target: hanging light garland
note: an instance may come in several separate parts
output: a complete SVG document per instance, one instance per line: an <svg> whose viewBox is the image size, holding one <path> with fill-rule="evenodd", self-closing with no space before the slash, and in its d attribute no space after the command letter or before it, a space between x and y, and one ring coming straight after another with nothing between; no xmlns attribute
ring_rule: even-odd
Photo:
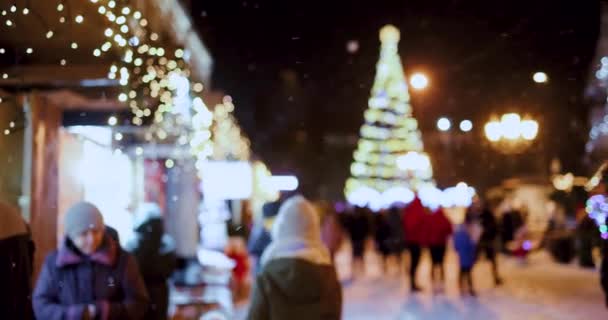
<svg viewBox="0 0 608 320"><path fill-rule="evenodd" d="M123 90L118 96L118 100L128 105L133 115L131 122L137 126L143 125L146 118L153 117L153 123L146 135L149 140L164 140L173 137L180 145L186 145L190 141L192 153L201 161L213 155L210 127L214 117L199 96L204 89L202 83L190 81L191 73L186 61L189 53L180 47L171 51L160 44L160 35L149 30L149 22L140 11L133 10L128 0L88 0L96 6L96 11L108 21L108 26L101 31L105 37L105 41L92 51L92 56L99 58L111 52L118 53L121 59L112 64L108 73L108 78L118 80ZM42 16L29 7L27 1L21 9L14 5L0 13L4 18L3 24L10 28L15 28L17 20L15 16L19 13L38 17L43 27L45 39L54 39L61 30L50 28ZM81 25L87 22L87 17L80 13L70 17L71 8L67 0L57 2L56 11L59 16L58 20L60 24ZM80 47L76 41L68 41L68 47L75 51ZM26 47L24 53L29 55L35 52L34 48ZM67 59L63 58L59 63L64 67L67 63ZM5 73L1 77L6 80L11 76ZM5 48L0 48L0 54L6 53Z"/></svg>
<svg viewBox="0 0 608 320"><path fill-rule="evenodd" d="M147 134L148 138L162 140L173 137L182 145L191 140L192 151L197 158L204 159L212 155L209 129L211 122L210 112L200 97L203 87L202 83L190 81L191 72L186 62L188 54L183 48L169 50L159 44L159 35L148 30L148 22L139 11L134 11L128 6L119 8L114 1L95 1L99 3L98 12L107 18L111 26L103 31L107 41L93 51L94 55L99 56L109 51L112 47L117 47L121 53L122 59L111 66L108 76L111 79L118 79L123 89L117 98L129 106L133 114L132 123L137 126L142 126L145 118L153 117L153 125L149 128L155 134Z"/></svg>
<svg viewBox="0 0 608 320"><path fill-rule="evenodd" d="M250 158L250 142L243 134L235 118L232 114L234 110L234 105L230 96L225 96L222 103L215 106L213 113L214 121L212 129L212 135L214 142L214 149L213 158L217 160L233 160L248 161Z"/></svg>

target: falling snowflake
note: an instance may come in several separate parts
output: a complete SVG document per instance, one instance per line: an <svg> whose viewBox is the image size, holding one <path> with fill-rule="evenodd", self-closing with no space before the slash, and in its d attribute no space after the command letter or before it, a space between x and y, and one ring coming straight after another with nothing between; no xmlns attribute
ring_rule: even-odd
<svg viewBox="0 0 608 320"><path fill-rule="evenodd" d="M352 54L356 53L359 49L359 42L356 40L351 40L347 42L346 47L347 52L351 53Z"/></svg>

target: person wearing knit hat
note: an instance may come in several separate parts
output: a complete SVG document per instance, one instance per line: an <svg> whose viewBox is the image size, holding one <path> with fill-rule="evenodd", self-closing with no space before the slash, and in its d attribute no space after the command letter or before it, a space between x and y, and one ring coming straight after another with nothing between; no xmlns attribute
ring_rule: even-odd
<svg viewBox="0 0 608 320"><path fill-rule="evenodd" d="M64 226L66 236L60 249L49 254L45 261L33 295L33 305L36 318L49 320L70 319L142 319L148 303L149 298L137 265L133 257L121 248L119 244L106 232L102 215L97 207L87 202L82 202L74 205L65 213Z"/></svg>
<svg viewBox="0 0 608 320"><path fill-rule="evenodd" d="M329 251L322 242L319 215L311 203L302 196L295 196L283 202L272 228L272 243L267 247L262 256L262 271L257 277L247 319L252 320L297 319L341 319L342 299L341 287L338 281L337 276ZM292 310L298 310L297 314Z"/></svg>
<svg viewBox="0 0 608 320"><path fill-rule="evenodd" d="M64 229L66 234L78 249L83 253L89 255L96 251L102 242L105 228L102 214L100 212L97 207L87 202L81 202L72 206L66 213L64 221Z"/></svg>

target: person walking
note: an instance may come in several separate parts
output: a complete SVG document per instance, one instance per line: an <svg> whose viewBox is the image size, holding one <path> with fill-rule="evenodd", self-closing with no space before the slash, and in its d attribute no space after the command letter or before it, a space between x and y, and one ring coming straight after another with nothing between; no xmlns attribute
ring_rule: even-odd
<svg viewBox="0 0 608 320"><path fill-rule="evenodd" d="M0 314L0 319L21 319L26 320L33 319L33 314L31 296L31 279L33 267L33 262L34 246L30 236L30 232L26 223L16 208L7 203L0 202Z"/></svg>
<svg viewBox="0 0 608 320"><path fill-rule="evenodd" d="M321 220L321 235L323 242L329 250L332 257L332 262L335 255L340 248L342 244L343 240L343 230L338 218L337 213L333 208L329 207L325 207L325 211Z"/></svg>
<svg viewBox="0 0 608 320"><path fill-rule="evenodd" d="M394 256L395 263L398 267L399 273L403 270L402 261L403 253L406 247L404 230L401 223L402 219L402 210L394 205L393 207L389 208L387 215L387 220L390 230L390 238L389 242L390 252L390 256Z"/></svg>
<svg viewBox="0 0 608 320"><path fill-rule="evenodd" d="M352 274L353 278L357 275L365 275L365 270L364 258L365 252L366 242L371 232L371 225L370 221L371 213L367 208L359 207L355 207L353 216L351 217L350 224L350 235L352 250Z"/></svg>
<svg viewBox="0 0 608 320"><path fill-rule="evenodd" d="M431 260L432 264L431 269L431 282L434 286L437 282L436 274L439 273L439 279L442 283L445 278L444 265L444 259L446 251L447 243L453 231L452 225L445 213L443 209L439 206L434 212L426 214L424 217L424 233L421 240L422 244L428 246L431 254Z"/></svg>
<svg viewBox="0 0 608 320"><path fill-rule="evenodd" d="M272 242L270 231L269 231L277 214L280 205L279 201L263 204L262 211L263 217L259 221L255 221L248 242L248 251L254 259L254 263L253 274L258 274L260 267L260 262L261 256L266 248Z"/></svg>
<svg viewBox="0 0 608 320"><path fill-rule="evenodd" d="M126 248L134 257L137 263L150 298L150 303L146 312L144 319L149 320L155 320L167 319L169 303L169 291L168 280L177 266L176 246L173 239L164 232L164 224L159 206L152 203L146 203L139 208L136 217L134 225L135 238L127 244Z"/></svg>
<svg viewBox="0 0 608 320"><path fill-rule="evenodd" d="M413 201L404 209L403 220L403 226L406 245L410 253L411 261L409 272L411 291L414 292L420 291L420 289L416 284L416 274L420 259L421 251L421 229L424 223L425 210L419 197L415 197Z"/></svg>
<svg viewBox="0 0 608 320"><path fill-rule="evenodd" d="M501 285L503 281L499 275L496 248L496 242L498 238L498 225L497 220L493 212L486 206L483 203L478 197L475 197L468 213L472 215L477 216L481 226L482 231L477 248L477 256L484 255L488 259L491 264L493 277L495 285Z"/></svg>
<svg viewBox="0 0 608 320"><path fill-rule="evenodd" d="M386 274L387 270L387 259L391 253L391 229L387 217L387 210L382 210L374 215L374 225L373 232L376 249L380 255L383 270Z"/></svg>
<svg viewBox="0 0 608 320"><path fill-rule="evenodd" d="M459 282L461 294L465 293L465 287L468 287L468 293L472 296L476 296L471 273L476 259L476 253L475 234L476 234L474 218L472 215L467 214L464 223L459 226L453 236L454 240L454 246L459 258Z"/></svg>
<svg viewBox="0 0 608 320"><path fill-rule="evenodd" d="M252 320L279 320L322 319L333 320L341 319L342 301L341 288L328 250L321 240L319 216L312 205L303 196L295 196L285 201L281 207L271 232L273 241L265 251L262 257L262 269L256 280L247 319Z"/></svg>
<svg viewBox="0 0 608 320"><path fill-rule="evenodd" d="M85 201L74 205L66 213L64 222L65 238L60 249L49 254L45 261L33 295L33 306L36 318L45 320L82 319L143 319L148 302L148 296L135 259L121 248L105 231L103 217L95 206Z"/></svg>

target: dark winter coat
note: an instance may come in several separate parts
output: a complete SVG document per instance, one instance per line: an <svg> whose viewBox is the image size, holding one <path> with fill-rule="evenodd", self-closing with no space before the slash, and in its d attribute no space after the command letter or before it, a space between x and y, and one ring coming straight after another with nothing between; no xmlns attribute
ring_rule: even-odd
<svg viewBox="0 0 608 320"><path fill-rule="evenodd" d="M522 216L520 212L516 210L512 210L504 213L502 220L502 240L504 244L514 240L515 233L523 224L523 220Z"/></svg>
<svg viewBox="0 0 608 320"><path fill-rule="evenodd" d="M464 225L460 225L457 229L453 236L454 242L454 246L459 258L460 266L464 268L470 268L474 265L476 256L476 245L468 231Z"/></svg>
<svg viewBox="0 0 608 320"><path fill-rule="evenodd" d="M251 233L250 238L248 244L248 250L251 255L258 258L262 255L267 246L272 242L272 239L269 231L265 228L263 222L255 223Z"/></svg>
<svg viewBox="0 0 608 320"><path fill-rule="evenodd" d="M391 235L391 229L389 224L385 213L381 213L374 216L374 238L376 245L377 250L383 255L387 255L391 253Z"/></svg>
<svg viewBox="0 0 608 320"><path fill-rule="evenodd" d="M321 265L295 258L282 258L268 262L261 273L257 277L249 311L248 320L336 320L341 319L341 311L342 299L341 288L333 265Z"/></svg>
<svg viewBox="0 0 608 320"><path fill-rule="evenodd" d="M391 251L394 253L398 253L402 252L405 248L405 237L404 230L402 224L402 216L400 208L393 207L388 211L387 220L389 225L391 237Z"/></svg>
<svg viewBox="0 0 608 320"><path fill-rule="evenodd" d="M176 268L177 261L174 242L169 236L164 234L164 230L162 218L152 218L144 222L135 229L136 235L136 239L127 245L127 250L131 252L137 262L147 290L150 298L150 303L145 316L145 320L163 319L167 319L169 295L168 279Z"/></svg>
<svg viewBox="0 0 608 320"><path fill-rule="evenodd" d="M0 218L1 223L0 228L0 319L12 319L27 320L33 318L33 311L31 305L31 282L34 247L25 222L16 209L10 206L0 203Z"/></svg>
<svg viewBox="0 0 608 320"><path fill-rule="evenodd" d="M260 258L266 248L272 241L270 233L266 228L263 220L254 223L248 243L248 251L253 257ZM278 212L280 205L280 201L274 201L276 202L265 203L262 209L264 219L272 218L276 216Z"/></svg>
<svg viewBox="0 0 608 320"><path fill-rule="evenodd" d="M498 235L498 226L496 218L492 212L488 209L484 209L479 217L482 229L482 233L480 237L480 243L487 246L493 244L496 239Z"/></svg>
<svg viewBox="0 0 608 320"><path fill-rule="evenodd" d="M83 255L67 237L61 249L48 255L38 280L33 299L34 310L37 318L46 320L81 319L88 315L87 304L95 304L99 319L142 319L148 303L148 296L136 262L132 256L121 249L119 245L106 234L100 249L90 256Z"/></svg>

